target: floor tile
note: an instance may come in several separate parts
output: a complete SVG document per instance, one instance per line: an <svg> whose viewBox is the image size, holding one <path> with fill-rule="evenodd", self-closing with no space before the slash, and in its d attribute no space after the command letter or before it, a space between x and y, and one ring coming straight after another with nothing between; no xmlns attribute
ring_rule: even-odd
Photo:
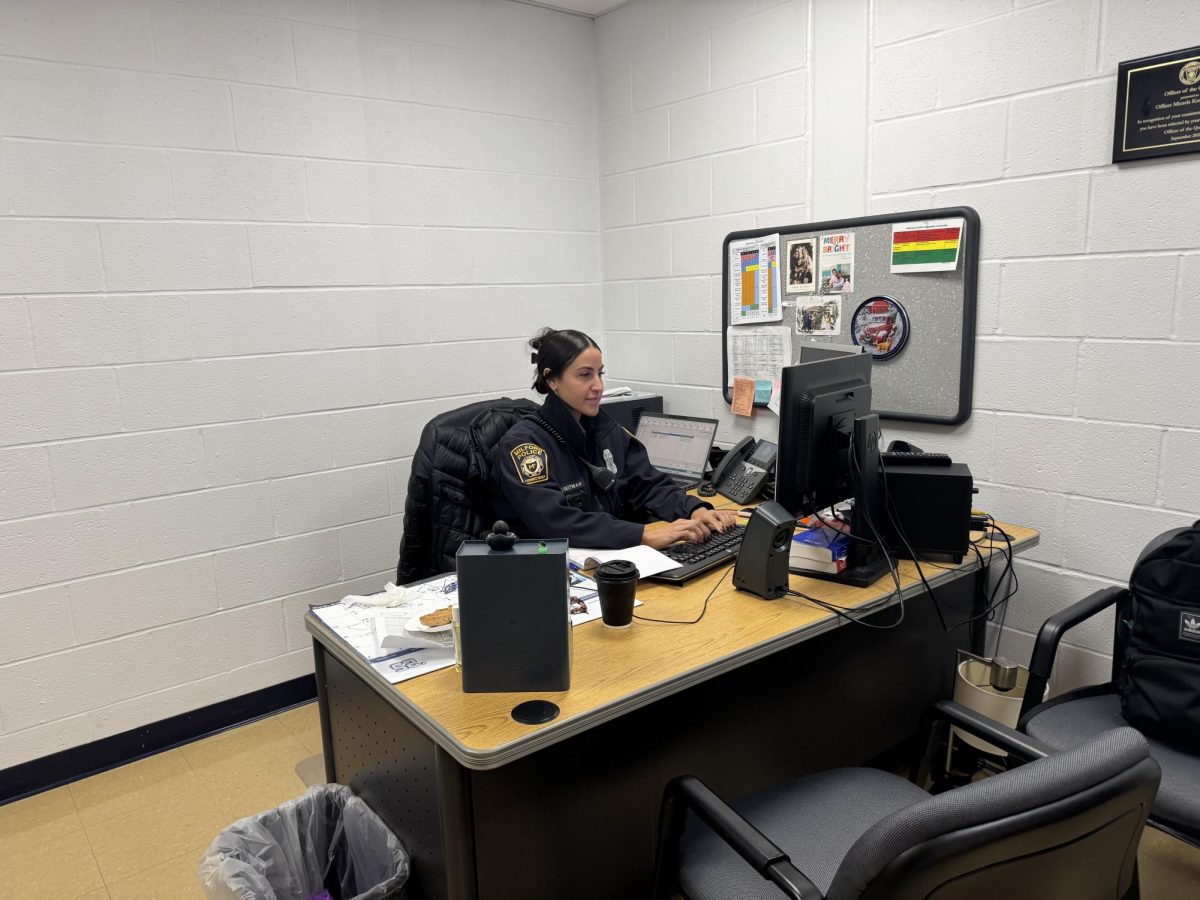
<svg viewBox="0 0 1200 900"><path fill-rule="evenodd" d="M204 900L205 896L197 875L197 867L207 845L186 852L172 859L125 879L110 881L108 887L110 900L187 900L192 897Z"/></svg>
<svg viewBox="0 0 1200 900"><path fill-rule="evenodd" d="M307 755L303 746L293 736L285 724L273 716L184 746L181 751L191 767L198 773L208 769L233 765L240 766L275 763L281 755L298 754L290 765Z"/></svg>
<svg viewBox="0 0 1200 900"><path fill-rule="evenodd" d="M144 806L161 805L196 783L196 776L181 752L176 748L155 755L71 784L69 788L80 818L86 826L127 813Z"/></svg>
<svg viewBox="0 0 1200 900"><path fill-rule="evenodd" d="M51 842L25 850L18 856L7 857L15 864L7 869L5 876L9 883L20 888L20 892L11 894L26 900L61 900L80 897L91 892L102 891L105 885L85 833L80 831L57 835ZM108 896L102 893L98 897Z"/></svg>
<svg viewBox="0 0 1200 900"><path fill-rule="evenodd" d="M318 704L314 701L276 714L275 718L282 723L295 735L307 730L318 729L320 722Z"/></svg>
<svg viewBox="0 0 1200 900"><path fill-rule="evenodd" d="M221 807L228 821L232 822L273 809L286 801L304 794L308 787L291 768L265 768L252 778L248 778L243 775L227 778L214 773L200 776L208 793Z"/></svg>
<svg viewBox="0 0 1200 900"><path fill-rule="evenodd" d="M323 746L318 708L315 701L279 714L275 717L282 721L296 739L300 741L311 754L323 754Z"/></svg>
<svg viewBox="0 0 1200 900"><path fill-rule="evenodd" d="M0 806L0 859L18 858L33 849L48 843L66 834L82 831L82 824L67 787L62 787L35 795L26 799Z"/></svg>
<svg viewBox="0 0 1200 900"><path fill-rule="evenodd" d="M327 783L324 757L320 753L301 760L295 767L295 774L307 785L322 784Z"/></svg>
<svg viewBox="0 0 1200 900"><path fill-rule="evenodd" d="M97 863L107 883L125 879L173 859L197 847L205 847L230 821L224 806L198 781L174 796L85 827Z"/></svg>
<svg viewBox="0 0 1200 900"><path fill-rule="evenodd" d="M1147 827L1139 847L1139 862L1142 900L1164 900L1200 896L1200 849L1192 846L1154 829Z"/></svg>

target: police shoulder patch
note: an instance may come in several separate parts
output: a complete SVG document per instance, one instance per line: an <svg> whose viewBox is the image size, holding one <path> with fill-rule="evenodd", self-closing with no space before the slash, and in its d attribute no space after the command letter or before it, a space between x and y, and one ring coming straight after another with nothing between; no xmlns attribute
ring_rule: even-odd
<svg viewBox="0 0 1200 900"><path fill-rule="evenodd" d="M537 444L531 443L522 443L510 450L510 454L519 477L523 484L529 485L548 481L548 461L547 452Z"/></svg>

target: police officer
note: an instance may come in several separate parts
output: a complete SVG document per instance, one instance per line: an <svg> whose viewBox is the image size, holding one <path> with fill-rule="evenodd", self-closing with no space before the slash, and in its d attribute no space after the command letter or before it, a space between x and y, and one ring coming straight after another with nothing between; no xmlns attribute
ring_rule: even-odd
<svg viewBox="0 0 1200 900"><path fill-rule="evenodd" d="M660 549L678 541L703 541L713 530L722 531L736 522L733 512L714 510L711 505L684 493L670 478L652 466L643 445L601 410L603 365L599 346L582 331L545 329L529 342L537 372L533 388L547 397L536 417L526 418L510 428L492 453L492 500L497 514L519 535L536 538L567 538L576 546L601 549L645 544ZM666 522L662 527L643 528L649 512Z"/></svg>

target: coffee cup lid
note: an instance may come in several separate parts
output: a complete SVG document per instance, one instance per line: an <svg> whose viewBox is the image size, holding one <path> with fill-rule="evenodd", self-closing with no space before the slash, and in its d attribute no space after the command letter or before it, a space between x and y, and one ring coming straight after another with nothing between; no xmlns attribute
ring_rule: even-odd
<svg viewBox="0 0 1200 900"><path fill-rule="evenodd" d="M629 579L638 580L638 570L633 562L626 560L611 560L601 564L596 571L596 576L608 580L625 580Z"/></svg>

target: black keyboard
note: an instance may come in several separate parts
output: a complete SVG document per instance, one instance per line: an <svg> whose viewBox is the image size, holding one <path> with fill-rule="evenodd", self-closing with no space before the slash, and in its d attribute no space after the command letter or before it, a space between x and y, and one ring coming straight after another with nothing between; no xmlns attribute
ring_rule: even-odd
<svg viewBox="0 0 1200 900"><path fill-rule="evenodd" d="M947 454L941 453L910 451L884 451L880 453L880 458L884 465L911 465L945 467L951 465L953 459Z"/></svg>
<svg viewBox="0 0 1200 900"><path fill-rule="evenodd" d="M698 543L677 543L665 548L662 552L680 563L679 567L651 576L652 580L681 584L716 567L736 560L746 526L735 525L722 532L713 532L705 541Z"/></svg>

